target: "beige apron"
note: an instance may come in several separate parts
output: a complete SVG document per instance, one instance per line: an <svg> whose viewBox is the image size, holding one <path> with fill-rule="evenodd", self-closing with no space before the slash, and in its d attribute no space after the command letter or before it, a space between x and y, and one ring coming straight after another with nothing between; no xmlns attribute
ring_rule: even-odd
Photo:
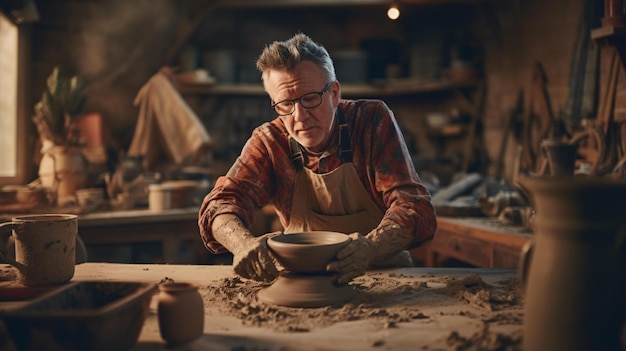
<svg viewBox="0 0 626 351"><path fill-rule="evenodd" d="M365 235L378 226L383 217L383 213L370 196L363 185L351 160L351 151L345 142L350 139L346 137L347 128L340 110L338 110L341 127L340 147L343 153L349 153L348 159L342 156L343 162L338 168L328 173L318 174L302 166L302 162L294 162L298 170L295 181L290 221L284 232L289 233L308 231L332 231L346 233L358 232ZM414 266L407 251L404 251L389 260L384 266ZM292 149L297 145L297 150L292 151L292 159L302 157L300 146L292 140Z"/></svg>
<svg viewBox="0 0 626 351"><path fill-rule="evenodd" d="M358 232L365 236L379 224L383 216L382 211L377 206L366 191L360 180L352 163L343 164L333 171L323 174L317 174L305 167L299 171L296 177L293 196L290 222L284 233L306 231L321 230L347 233Z"/></svg>

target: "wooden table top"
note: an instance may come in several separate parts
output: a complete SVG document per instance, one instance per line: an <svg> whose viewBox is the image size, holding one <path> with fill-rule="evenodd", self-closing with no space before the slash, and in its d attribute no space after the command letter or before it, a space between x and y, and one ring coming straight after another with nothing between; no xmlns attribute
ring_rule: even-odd
<svg viewBox="0 0 626 351"><path fill-rule="evenodd" d="M369 271L366 275L353 280L364 300L357 305L351 302L346 305L308 309L261 307L266 311L274 311L271 319L284 313L286 323L300 323L296 317L313 318L323 322L324 314L336 319L343 314L356 316L304 330L300 329L291 330L264 322L249 323L244 313L237 309L225 310L226 300L214 303L205 296L205 315L204 336L184 346L185 350L417 350L448 350L463 342L483 342L488 339L508 338L514 346L521 342L521 303L502 308L489 298L485 302L493 303L490 308L471 301L484 292L494 294L507 282L515 285L517 273L510 269L456 268L424 268L416 267ZM220 291L215 288L227 281L245 284L246 280L238 280L229 265L187 265L84 263L77 266L73 281L127 281L160 283L165 280L184 281L198 285L201 291ZM151 303L151 310L138 341L133 350L169 350L159 335L156 294ZM462 288L451 294L451 281ZM238 306L240 310L260 307L251 303L252 307ZM232 296L233 304L242 297ZM408 312L409 318L397 318Z"/></svg>

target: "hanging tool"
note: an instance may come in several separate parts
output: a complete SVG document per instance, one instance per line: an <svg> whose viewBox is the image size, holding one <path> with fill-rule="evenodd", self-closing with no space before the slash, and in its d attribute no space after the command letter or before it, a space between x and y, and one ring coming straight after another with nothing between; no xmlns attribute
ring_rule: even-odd
<svg viewBox="0 0 626 351"><path fill-rule="evenodd" d="M550 139L565 140L569 139L569 134L563 122L560 117L556 117L552 109L549 94L547 88L547 76L541 62L536 62L534 68L532 80L532 87L530 93L528 109L525 116L522 134L522 141L523 153L522 158L523 168L532 172L543 173L547 164L546 160L542 155L540 143L545 139ZM537 106L538 111L534 110Z"/></svg>
<svg viewBox="0 0 626 351"><path fill-rule="evenodd" d="M524 97L523 90L520 89L515 107L511 110L509 114L506 118L506 123L502 138L500 150L498 157L496 175L496 179L503 179L504 165L508 142L509 135L513 132L513 133L517 134L515 126L517 121L523 116L524 109L523 108L523 103ZM518 139L516 134L516 139Z"/></svg>
<svg viewBox="0 0 626 351"><path fill-rule="evenodd" d="M618 128L610 128L615 124L613 117L615 98L620 67L620 62L617 50L613 50L612 53L608 80L602 97L598 115L595 120L587 120L582 131L575 133L571 138L570 143L579 145L578 153L582 157L582 161L591 164L589 175L597 175L606 173L611 169L617 157L617 136ZM618 164L626 162L619 160Z"/></svg>
<svg viewBox="0 0 626 351"><path fill-rule="evenodd" d="M470 113L471 119L468 131L469 134L465 141L465 148L463 158L462 160L461 173L467 173L469 170L471 162L480 157L481 150L479 148L483 146L477 146L479 130L478 127L480 122L480 118L484 113L486 90L486 84L479 84L476 90L474 99L471 98L457 90L456 94L460 101L465 103L467 111Z"/></svg>

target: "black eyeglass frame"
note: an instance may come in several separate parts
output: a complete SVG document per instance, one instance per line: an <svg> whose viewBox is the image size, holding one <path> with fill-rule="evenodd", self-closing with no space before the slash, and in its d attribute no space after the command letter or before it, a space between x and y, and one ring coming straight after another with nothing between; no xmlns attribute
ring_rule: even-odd
<svg viewBox="0 0 626 351"><path fill-rule="evenodd" d="M312 109L318 107L323 101L323 96L328 90L332 86L333 81L329 81L320 92L310 92L303 95L298 98L290 100L284 100L271 104L271 108L276 112L278 116L287 116L293 114L295 111L295 105L297 101L300 105L306 109ZM313 106L307 106L302 103L302 99L312 94L318 94L320 98L320 102ZM292 102L292 108L291 112L287 113L280 113L276 110L276 106L286 102Z"/></svg>

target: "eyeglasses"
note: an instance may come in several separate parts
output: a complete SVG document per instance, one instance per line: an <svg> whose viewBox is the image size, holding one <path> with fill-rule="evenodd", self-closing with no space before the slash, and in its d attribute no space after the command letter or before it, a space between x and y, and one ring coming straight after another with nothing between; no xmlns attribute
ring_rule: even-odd
<svg viewBox="0 0 626 351"><path fill-rule="evenodd" d="M297 99L289 100L285 100L272 104L271 106L279 116L283 116L290 115L295 111L295 103L298 102L303 108L310 109L314 108L318 106L322 103L322 99L323 95L329 88L333 82L328 82L320 92L312 92L305 94Z"/></svg>

